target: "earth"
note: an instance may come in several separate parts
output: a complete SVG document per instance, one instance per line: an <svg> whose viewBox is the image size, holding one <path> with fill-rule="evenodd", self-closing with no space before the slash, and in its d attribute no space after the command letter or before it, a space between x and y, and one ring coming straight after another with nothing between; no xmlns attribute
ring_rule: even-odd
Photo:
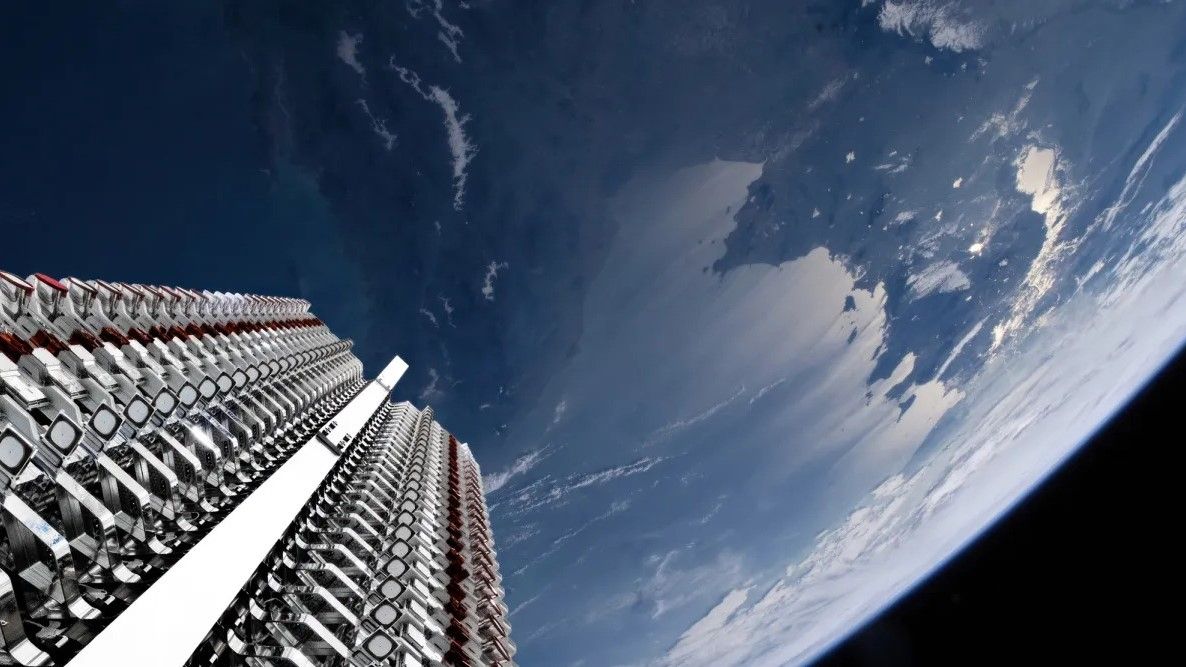
<svg viewBox="0 0 1186 667"><path fill-rule="evenodd" d="M77 7L5 6L0 53L7 94L0 103L0 222L5 270L303 296L373 370L398 352L412 365L396 396L431 406L480 460L521 665L769 665L811 662L914 587L1044 480L1160 369L1186 338L1186 5L1158 0L1057 0L607 1L405 0L401 2L93 3Z"/></svg>

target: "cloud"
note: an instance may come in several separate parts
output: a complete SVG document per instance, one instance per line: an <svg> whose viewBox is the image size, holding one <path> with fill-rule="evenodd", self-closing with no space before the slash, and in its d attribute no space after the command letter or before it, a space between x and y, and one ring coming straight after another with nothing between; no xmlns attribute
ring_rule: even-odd
<svg viewBox="0 0 1186 667"><path fill-rule="evenodd" d="M439 326L435 314L425 308L421 307L419 310L419 313L426 317L432 325L435 328Z"/></svg>
<svg viewBox="0 0 1186 667"><path fill-rule="evenodd" d="M614 501L606 511L589 519L575 528L569 530L553 539L548 548L537 555L512 572L512 576L518 576L537 564L557 553L565 543L583 533L591 527L607 520L616 515L624 512L630 508L632 502L628 499Z"/></svg>
<svg viewBox="0 0 1186 667"><path fill-rule="evenodd" d="M749 403L752 404L763 398L766 394L784 383L786 380L780 378L762 387L749 399Z"/></svg>
<svg viewBox="0 0 1186 667"><path fill-rule="evenodd" d="M938 49L959 52L978 49L983 45L987 27L973 20L955 3L926 0L886 0L879 11L877 19L880 29L928 42Z"/></svg>
<svg viewBox="0 0 1186 667"><path fill-rule="evenodd" d="M881 5L876 16L880 29L927 43L938 49L958 53L986 49L1004 40L1023 40L1047 24L1051 19L1081 11L1084 4L1082 0L995 0L988 2L981 0L869 0L862 0L862 6ZM1093 0L1092 6L1102 6L1121 11L1140 4L1129 0Z"/></svg>
<svg viewBox="0 0 1186 667"><path fill-rule="evenodd" d="M714 518L725 505L725 498L721 497L717 501L703 516L695 520L695 523L701 525L706 525Z"/></svg>
<svg viewBox="0 0 1186 667"><path fill-rule="evenodd" d="M396 64L392 56L388 63L388 68L396 72L402 81L411 87L424 99L437 105L443 113L448 146L450 151L454 188L453 208L458 211L462 211L468 175L467 168L477 154L477 148L465 132L465 127L470 120L470 116L461 112L458 103L446 89L433 85L426 86L416 72Z"/></svg>
<svg viewBox="0 0 1186 667"><path fill-rule="evenodd" d="M408 12L413 18L419 19L426 9L436 22L438 27L437 37L450 53L456 63L462 63L459 51L460 41L464 37L464 33L460 27L448 21L443 14L443 0L431 0L431 7L426 0L409 0L404 4Z"/></svg>
<svg viewBox="0 0 1186 667"><path fill-rule="evenodd" d="M455 328L455 324L453 320L454 308L449 299L443 296L439 296L438 298L441 303L442 310L445 315L446 320L450 326Z"/></svg>
<svg viewBox="0 0 1186 667"><path fill-rule="evenodd" d="M441 29L437 34L438 38L445 46L448 50L456 63L460 64L462 61L459 51L460 40L464 34L459 27L446 21L439 13L435 13Z"/></svg>
<svg viewBox="0 0 1186 667"><path fill-rule="evenodd" d="M888 293L883 285L858 286L859 274L822 247L778 266L749 263L721 275L701 271L721 256L721 243L735 227L734 213L745 200L763 165L716 161L672 173L638 175L613 201L617 217L625 231L607 251L603 271L590 283L580 350L551 381L550 391L568 401L565 422L574 426L570 447L580 447L581 457L555 457L555 463L600 460L600 470L567 474L543 465L548 474L524 488L502 492L494 512L505 525L540 524L542 545L569 527L544 517L561 506L587 500L580 492L601 498L630 488L637 494L636 505L658 501L670 488L650 484L667 459L657 456L678 454L687 467L673 472L671 482L698 474L694 484L716 498L732 480L702 462L721 449L721 439L702 438L707 427L730 429L729 455L757 472L746 493L777 495L812 471L815 481L832 489L829 499L842 504L858 500L888 474L906 465L944 414L963 398L961 393L941 382L911 383L914 354L898 359L892 376L871 385L869 379L886 353ZM671 595L639 599L638 584L610 585L605 594L639 602L650 613L664 614L675 605L719 601L729 586L724 579L697 580L697 598L681 602ZM550 403L511 426L517 437L538 437L554 420ZM670 440L640 451L657 453L623 465L620 450L597 446L607 442L644 443L651 437ZM697 516L674 522L686 530ZM591 540L594 529L569 542ZM736 502L730 502L720 510L723 517ZM731 585L745 583L739 574Z"/></svg>
<svg viewBox="0 0 1186 667"><path fill-rule="evenodd" d="M887 161L873 166L874 170L893 175L899 174L905 172L911 165L912 158L910 154L906 153L902 153L897 150L891 150L887 156Z"/></svg>
<svg viewBox="0 0 1186 667"><path fill-rule="evenodd" d="M506 262L497 262L492 260L487 267L481 290L483 297L488 301L494 301L494 282L500 270L508 269L510 265Z"/></svg>
<svg viewBox="0 0 1186 667"><path fill-rule="evenodd" d="M448 299L444 297L437 297L441 304L441 309L445 322L451 327L455 328L455 324L453 318L454 309ZM436 313L426 307L422 306L419 310L419 313L429 320L434 328L439 328L441 323Z"/></svg>
<svg viewBox="0 0 1186 667"><path fill-rule="evenodd" d="M848 77L840 77L827 83L817 96L808 104L808 110L813 111L837 98L847 82Z"/></svg>
<svg viewBox="0 0 1186 667"><path fill-rule="evenodd" d="M947 369L962 352L965 346L981 332L986 320L981 320L974 325L957 343L952 349L948 356L935 374L937 378L942 377Z"/></svg>
<svg viewBox="0 0 1186 667"><path fill-rule="evenodd" d="M418 396L421 401L428 402L435 400L443 396L444 392L439 386L441 378L437 370L431 367L427 370L430 378L428 384L423 387Z"/></svg>
<svg viewBox="0 0 1186 667"><path fill-rule="evenodd" d="M708 559L701 557L701 551L695 543L652 556L645 563L653 568L649 576L636 579L631 590L618 595L606 604L591 610L589 615L595 617L616 614L628 609L644 613L652 619L657 619L675 610L705 599L720 582L739 582L744 575L744 561L736 551L725 550ZM725 660L718 664L738 664L733 661Z"/></svg>
<svg viewBox="0 0 1186 667"><path fill-rule="evenodd" d="M372 112L366 100L361 98L355 101L361 108L370 121L373 131L381 140L386 151L390 152L394 147L398 139L397 135L389 131L387 127L386 120L375 116Z"/></svg>
<svg viewBox="0 0 1186 667"><path fill-rule="evenodd" d="M678 419L662 426L654 431L647 439L644 444L653 444L677 432L706 421L747 393L744 386L729 396L701 411L688 417ZM768 387L763 389L769 391Z"/></svg>
<svg viewBox="0 0 1186 667"><path fill-rule="evenodd" d="M1186 179L1181 179L1145 220L1133 222L1141 227L1126 257L1112 266L1111 279L1101 293L1080 290L1050 313L1044 323L1011 358L994 357L966 386L965 414L945 431L936 452L913 472L891 475L833 527L819 534L804 557L791 562L760 598L751 598L752 584L733 588L723 609L719 603L679 637L657 664L672 667L722 664L773 665L808 663L932 572L1031 489L1105 422L1177 349L1186 335L1186 287L1179 278L1186 269ZM978 323L961 343L981 331Z"/></svg>
<svg viewBox="0 0 1186 667"><path fill-rule="evenodd" d="M548 495L558 498L580 489L591 486L603 484L617 479L646 472L667 459L663 457L645 457L631 463L577 476L559 490L554 490Z"/></svg>
<svg viewBox="0 0 1186 667"><path fill-rule="evenodd" d="M1134 292L1145 288L1145 284L1151 280L1150 275L1161 263L1177 259L1186 254L1186 178L1182 178L1169 188L1165 196L1147 211L1143 209L1124 223L1141 230L1136 242L1103 271L1113 279L1112 300L1118 301L1128 292ZM1167 294L1175 294L1180 283L1166 290ZM1183 312L1183 306L1179 305L1166 312Z"/></svg>
<svg viewBox="0 0 1186 667"><path fill-rule="evenodd" d="M1128 207L1148 176L1152 161L1168 137L1176 127L1182 116L1182 111L1178 111L1162 128L1135 162L1128 175L1117 201L1107 208L1098 223L1104 231L1109 229L1121 211Z"/></svg>
<svg viewBox="0 0 1186 667"><path fill-rule="evenodd" d="M429 88L430 99L438 104L444 113L449 148L452 156L453 173L455 194L454 199L454 209L460 211L463 206L464 196L467 179L467 168L478 151L465 133L464 127L471 118L467 115L461 114L457 103L447 91L436 86Z"/></svg>
<svg viewBox="0 0 1186 667"><path fill-rule="evenodd" d="M594 517L580 526L565 533L559 536L553 540L551 547L544 555L545 557L556 551L560 546L574 537L588 529L593 524L607 519L617 514L624 512L630 508L632 502L628 499L613 501L610 507L603 513Z"/></svg>
<svg viewBox="0 0 1186 667"><path fill-rule="evenodd" d="M572 494L582 490L601 486L622 479L645 473L666 461L667 457L644 457L631 462L584 473L573 473L557 481L550 476L545 476L520 489L490 506L492 514L496 511L514 518L542 508L553 509L563 503ZM539 461L532 461L533 465ZM487 493L491 492L487 486Z"/></svg>
<svg viewBox="0 0 1186 667"><path fill-rule="evenodd" d="M910 275L907 279L907 284L910 290L910 297L912 301L934 294L944 293L965 290L970 287L970 281L956 263L948 261L941 261L930 265L917 274Z"/></svg>
<svg viewBox="0 0 1186 667"><path fill-rule="evenodd" d="M746 587L732 590L725 595L723 599L704 616L685 631L681 639L698 637L710 634L720 629L739 608L745 603L748 598L751 587Z"/></svg>
<svg viewBox="0 0 1186 667"><path fill-rule="evenodd" d="M517 613L537 601L543 594L539 593L518 604L508 612L508 617L512 617Z"/></svg>
<svg viewBox="0 0 1186 667"><path fill-rule="evenodd" d="M358 59L358 50L359 46L363 40L363 33L350 34L343 30L339 32L339 37L336 48L337 57L359 75L365 79L366 73L364 67Z"/></svg>
<svg viewBox="0 0 1186 667"><path fill-rule="evenodd" d="M529 524L529 525L519 528L511 532L500 535L497 540L497 546L505 549L530 539L540 533L540 528L535 524Z"/></svg>
<svg viewBox="0 0 1186 667"><path fill-rule="evenodd" d="M519 456L507 469L485 475L483 479L483 484L486 494L491 494L502 488L513 478L529 471L537 465L549 455L552 446L548 445L528 452Z"/></svg>
<svg viewBox="0 0 1186 667"><path fill-rule="evenodd" d="M1035 78L1028 83L1011 110L1006 113L1002 112L993 112L971 136L972 141L984 135L989 135L992 142L1019 133L1025 128L1026 124L1023 113L1029 104L1039 80Z"/></svg>
<svg viewBox="0 0 1186 667"><path fill-rule="evenodd" d="M560 400L554 408L554 414L552 424L554 425L559 423L563 418L567 410L568 405L566 400Z"/></svg>
<svg viewBox="0 0 1186 667"><path fill-rule="evenodd" d="M1058 149L1031 145L1026 147L1014 163L1016 170L1015 184L1018 192L1031 196L1031 209L1043 216L1045 230L1042 245L1029 267L1006 318L993 327L992 350L998 349L1006 338L1022 329L1031 314L1056 283L1058 260L1071 247L1061 236L1070 212L1071 202L1061 175L1068 167L1060 164Z"/></svg>

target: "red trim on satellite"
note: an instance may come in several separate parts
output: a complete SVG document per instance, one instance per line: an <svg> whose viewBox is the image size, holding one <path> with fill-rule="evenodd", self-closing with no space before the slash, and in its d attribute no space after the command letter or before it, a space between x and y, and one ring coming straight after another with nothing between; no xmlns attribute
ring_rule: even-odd
<svg viewBox="0 0 1186 667"><path fill-rule="evenodd" d="M9 332L0 331L0 352L9 357L14 363L19 361L22 356L32 353L33 349L29 344L16 335Z"/></svg>
<svg viewBox="0 0 1186 667"><path fill-rule="evenodd" d="M144 345L149 345L152 339L148 334L139 328L133 327L128 332L128 336Z"/></svg>
<svg viewBox="0 0 1186 667"><path fill-rule="evenodd" d="M50 332L44 330L40 330L29 339L29 344L36 348L43 348L55 356L68 349L67 345Z"/></svg>
<svg viewBox="0 0 1186 667"><path fill-rule="evenodd" d="M56 279L42 273L35 273L33 276L50 287L63 293L67 292L67 287Z"/></svg>
<svg viewBox="0 0 1186 667"><path fill-rule="evenodd" d="M125 346L130 342L129 339L113 327L105 327L101 330L100 335L103 340L119 347Z"/></svg>
<svg viewBox="0 0 1186 667"><path fill-rule="evenodd" d="M81 346L88 351L93 351L102 345L101 341L93 335L83 330L76 330L69 339L69 343Z"/></svg>

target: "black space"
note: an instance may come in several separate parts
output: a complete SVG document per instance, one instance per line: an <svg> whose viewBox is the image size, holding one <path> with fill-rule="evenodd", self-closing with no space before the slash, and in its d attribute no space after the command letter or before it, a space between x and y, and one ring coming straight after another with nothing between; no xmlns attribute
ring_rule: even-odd
<svg viewBox="0 0 1186 667"><path fill-rule="evenodd" d="M1175 652L1182 633L1174 627L1181 613L1180 465L1186 397L1186 352L1181 354L1103 430L1033 494L937 574L817 663L821 667L990 664L1152 664Z"/></svg>

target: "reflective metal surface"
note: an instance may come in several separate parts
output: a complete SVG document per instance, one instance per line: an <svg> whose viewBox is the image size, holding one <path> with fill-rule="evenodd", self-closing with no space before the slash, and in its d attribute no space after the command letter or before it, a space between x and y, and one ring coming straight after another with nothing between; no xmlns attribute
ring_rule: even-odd
<svg viewBox="0 0 1186 667"><path fill-rule="evenodd" d="M24 278L0 272L0 601L0 664L39 665L64 664L138 597L304 443L314 436L365 384L350 342L337 339L299 300L48 277L38 274Z"/></svg>

